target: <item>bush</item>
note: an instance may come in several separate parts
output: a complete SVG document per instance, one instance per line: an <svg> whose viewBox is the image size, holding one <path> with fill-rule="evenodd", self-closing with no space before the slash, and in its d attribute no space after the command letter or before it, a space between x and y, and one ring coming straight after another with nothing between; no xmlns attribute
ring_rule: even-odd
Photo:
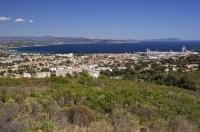
<svg viewBox="0 0 200 132"><path fill-rule="evenodd" d="M197 125L190 121L189 121L186 119L182 117L177 117L177 119L171 122L170 121L169 128L172 132L199 132L199 129Z"/></svg>
<svg viewBox="0 0 200 132"><path fill-rule="evenodd" d="M114 127L114 131L117 132L127 132L136 131L138 129L136 123L135 125L134 119L133 119L131 114L126 111L122 110L124 109L120 107L116 109L115 110L112 115L111 117L113 126Z"/></svg>
<svg viewBox="0 0 200 132"><path fill-rule="evenodd" d="M70 123L74 125L81 126L87 126L92 122L96 120L96 117L97 115L95 111L85 106L80 105L78 106L74 106L70 108L68 108L63 112L65 113L67 118L66 120Z"/></svg>

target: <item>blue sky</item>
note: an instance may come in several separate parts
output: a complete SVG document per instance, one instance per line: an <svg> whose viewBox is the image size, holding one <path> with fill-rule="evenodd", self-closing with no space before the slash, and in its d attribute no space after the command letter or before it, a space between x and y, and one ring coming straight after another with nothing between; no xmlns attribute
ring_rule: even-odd
<svg viewBox="0 0 200 132"><path fill-rule="evenodd" d="M57 36L85 37L94 38L103 38L126 39L144 39L167 38L194 39L200 39L200 0L0 0L0 36L44 36L48 35Z"/></svg>

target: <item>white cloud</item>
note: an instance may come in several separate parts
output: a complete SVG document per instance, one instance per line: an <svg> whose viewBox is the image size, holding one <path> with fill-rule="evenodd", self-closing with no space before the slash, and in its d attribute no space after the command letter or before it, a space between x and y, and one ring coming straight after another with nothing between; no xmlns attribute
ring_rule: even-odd
<svg viewBox="0 0 200 132"><path fill-rule="evenodd" d="M13 20L13 22L20 23L26 22L30 23L34 23L34 20L32 19L27 20L23 18L17 18ZM3 16L0 16L0 21L7 21L12 20L12 18Z"/></svg>
<svg viewBox="0 0 200 132"><path fill-rule="evenodd" d="M30 19L32 20L29 20L29 23L34 23L34 20Z"/></svg>
<svg viewBox="0 0 200 132"><path fill-rule="evenodd" d="M18 18L13 21L15 22L25 22L25 19L19 18Z"/></svg>
<svg viewBox="0 0 200 132"><path fill-rule="evenodd" d="M6 17L0 16L0 21L4 21L11 20L11 18L10 17Z"/></svg>

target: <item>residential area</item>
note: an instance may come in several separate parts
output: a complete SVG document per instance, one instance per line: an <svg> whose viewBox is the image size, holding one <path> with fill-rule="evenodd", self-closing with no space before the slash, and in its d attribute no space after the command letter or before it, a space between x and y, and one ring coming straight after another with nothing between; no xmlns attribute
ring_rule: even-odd
<svg viewBox="0 0 200 132"><path fill-rule="evenodd" d="M199 53L195 52L187 51L183 46L182 52L172 52L174 51L164 52L152 51L148 50L145 52L130 53L120 54L92 54L76 55L72 53L68 54L50 54L28 53L15 53L17 52L1 49L0 54L0 77L5 78L43 78L55 76L58 77L64 77L68 75L74 76L72 75L85 71L87 71L89 75L95 78L99 78L102 71L108 71L112 72L113 69L123 70L131 67L133 69L137 67L135 66L141 62L146 62L147 65L143 66L141 70L151 70L153 64L157 64L164 68L165 72L175 71L175 72L180 70L184 72L192 71L194 70L198 70L200 66L198 61L191 61L186 63L182 65L178 64L170 63L169 60L175 61L181 58L185 58L189 56L194 56L198 59L200 57Z"/></svg>

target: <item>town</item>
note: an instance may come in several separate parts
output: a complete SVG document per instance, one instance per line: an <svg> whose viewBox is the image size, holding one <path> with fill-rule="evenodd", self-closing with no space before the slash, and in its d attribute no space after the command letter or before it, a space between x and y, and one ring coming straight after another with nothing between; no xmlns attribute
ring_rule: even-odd
<svg viewBox="0 0 200 132"><path fill-rule="evenodd" d="M167 61L163 63L164 60L177 60L182 57L195 56L199 56L195 58L200 58L200 54L196 52L187 51L186 47L183 47L181 52L175 52L171 51L167 52L152 51L148 49L146 52L127 53L119 54L90 54L78 55L72 53L66 54L50 54L28 53L20 53L3 49L1 49L0 54L0 77L3 78L43 78L55 76L58 77L65 77L68 75L72 76L81 72L86 71L92 77L96 78L100 77L102 71L108 71L112 72L115 69L122 70L127 69L127 67L135 68L135 66L141 62L147 62L148 65L144 66L141 70L151 70L152 64L156 63L163 67L165 72L170 72L170 70L175 72L181 70L184 72L195 70L198 70L200 66L198 62L189 62L183 65L179 66L173 63L173 65Z"/></svg>

